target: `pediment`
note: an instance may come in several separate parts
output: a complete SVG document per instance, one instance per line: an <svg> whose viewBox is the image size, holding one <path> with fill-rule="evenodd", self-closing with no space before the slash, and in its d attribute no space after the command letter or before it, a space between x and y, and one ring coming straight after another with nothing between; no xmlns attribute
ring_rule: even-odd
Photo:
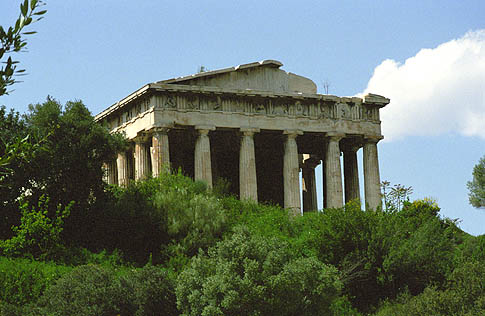
<svg viewBox="0 0 485 316"><path fill-rule="evenodd" d="M316 84L308 78L285 71L279 68L283 65L281 62L273 60L266 60L264 61L241 65L233 67L199 73L188 76L170 79L158 82L158 83L183 85L204 86L243 90L249 89L254 90L269 91L277 93L281 92L292 93L296 93L317 94L317 89Z"/></svg>

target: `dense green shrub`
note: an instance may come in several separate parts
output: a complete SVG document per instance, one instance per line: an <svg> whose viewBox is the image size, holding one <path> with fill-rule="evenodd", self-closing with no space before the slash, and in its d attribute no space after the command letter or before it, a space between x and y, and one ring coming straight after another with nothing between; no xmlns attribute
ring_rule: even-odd
<svg viewBox="0 0 485 316"><path fill-rule="evenodd" d="M454 248L463 239L453 221L440 219L438 215L439 209L431 200L422 200L411 203L405 202L401 211L363 211L358 203L350 203L342 209L327 209L317 213L308 213L301 217L291 218L280 209L256 208L252 210L247 205L245 210L238 215L237 221L247 223L251 231L269 237L276 237L289 243L295 253L301 256L315 256L324 263L335 265L342 272L345 292L355 307L366 312L370 310L386 297L394 297L406 289L414 295L419 293L427 286L434 283L442 284L452 268Z"/></svg>
<svg viewBox="0 0 485 316"><path fill-rule="evenodd" d="M135 316L154 316L158 315L175 316L179 314L176 306L175 289L175 280L172 279L167 272L159 267L148 265L142 268L134 270L122 277L121 282L129 285L133 298L132 303L136 308Z"/></svg>
<svg viewBox="0 0 485 316"><path fill-rule="evenodd" d="M329 313L331 302L337 297L341 287L338 271L334 267L323 264L315 258L296 258L288 244L274 238L269 239L256 235L251 235L245 228L238 228L236 233L220 242L214 247L210 249L207 255L202 253L192 259L190 266L179 275L176 288L177 300L177 305L184 315L313 315Z"/></svg>
<svg viewBox="0 0 485 316"><path fill-rule="evenodd" d="M77 315L81 316L96 315L133 315L136 310L134 305L130 302L133 298L129 286L123 286L118 282L115 272L109 269L104 269L95 265L84 265L73 269L70 273L66 274L49 287L39 301L39 306L49 315Z"/></svg>
<svg viewBox="0 0 485 316"><path fill-rule="evenodd" d="M125 189L116 187L112 187L112 199L108 204L106 210L96 215L95 230L99 240L98 251L104 248L111 249L120 249L127 259L144 266L150 256L152 256L153 263L161 263L172 259L170 265L178 268L184 265L190 257L196 254L199 248L206 249L221 239L228 227L225 213L219 198L207 192L207 188L204 183L191 180L180 173L174 174L163 173L160 177L133 183Z"/></svg>
<svg viewBox="0 0 485 316"><path fill-rule="evenodd" d="M468 262L456 268L451 274L445 288L441 290L436 287L427 287L421 294L414 296L408 294L404 295L395 301L389 301L384 304L375 315L378 316L392 316L396 315L409 316L446 316L450 315L465 316L485 315L485 266L477 262Z"/></svg>
<svg viewBox="0 0 485 316"><path fill-rule="evenodd" d="M72 268L65 266L19 258L15 259L6 258L0 256L0 302L10 304L16 306L22 306L36 301L54 281L71 270Z"/></svg>
<svg viewBox="0 0 485 316"><path fill-rule="evenodd" d="M474 236L466 236L462 244L456 249L455 258L455 265L459 265L465 262L470 261L476 261L485 264L485 235L481 235L476 237Z"/></svg>
<svg viewBox="0 0 485 316"><path fill-rule="evenodd" d="M39 309L43 315L81 315L85 316L94 315L131 315L142 316L165 315L178 315L176 307L174 289L174 282L163 269L153 266L148 266L138 269L118 271L95 265L84 265L76 268L59 279L45 291L35 308Z"/></svg>

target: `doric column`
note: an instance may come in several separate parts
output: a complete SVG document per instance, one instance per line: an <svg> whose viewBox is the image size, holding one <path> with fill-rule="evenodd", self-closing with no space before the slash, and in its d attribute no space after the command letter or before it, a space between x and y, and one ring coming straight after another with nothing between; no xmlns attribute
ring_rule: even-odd
<svg viewBox="0 0 485 316"><path fill-rule="evenodd" d="M352 144L344 147L343 149L344 167L344 175L345 197L345 202L347 203L353 200L360 199L359 177L358 170L357 152L359 148L357 145Z"/></svg>
<svg viewBox="0 0 485 316"><path fill-rule="evenodd" d="M383 137L366 137L363 149L364 182L366 208L373 209L377 209L378 207L382 207L381 200L380 182L379 167L378 158L377 143Z"/></svg>
<svg viewBox="0 0 485 316"><path fill-rule="evenodd" d="M317 204L316 183L315 172L315 168L319 163L319 159L311 156L303 162L302 167L302 182L303 208L303 212L317 211L318 207Z"/></svg>
<svg viewBox="0 0 485 316"><path fill-rule="evenodd" d="M151 157L152 165L152 176L157 177L161 174L164 168L170 171L170 158L169 145L168 128L157 128L153 130L152 139Z"/></svg>
<svg viewBox="0 0 485 316"><path fill-rule="evenodd" d="M149 175L149 164L148 147L146 143L146 139L144 137L140 137L135 139L135 180L141 180L146 179Z"/></svg>
<svg viewBox="0 0 485 316"><path fill-rule="evenodd" d="M338 208L343 206L342 177L341 173L340 152L339 141L345 135L337 134L328 134L328 141L324 164L325 172L326 189L325 193L326 201L326 208Z"/></svg>
<svg viewBox="0 0 485 316"><path fill-rule="evenodd" d="M196 126L196 130L198 131L198 137L196 141L195 147L194 168L194 174L195 180L200 180L206 182L209 188L213 187L212 186L212 179L211 156L211 151L209 135L208 135L211 130L215 130L215 127L201 126Z"/></svg>
<svg viewBox="0 0 485 316"><path fill-rule="evenodd" d="M116 160L114 160L108 163L107 164L107 179L108 184L113 185L118 184L118 180L117 179L118 173Z"/></svg>
<svg viewBox="0 0 485 316"><path fill-rule="evenodd" d="M124 187L128 186L129 180L129 174L127 156L126 152L121 152L123 153L118 153L117 161L118 181L118 185Z"/></svg>
<svg viewBox="0 0 485 316"><path fill-rule="evenodd" d="M250 199L257 202L258 201L257 188L256 163L255 160L254 135L255 132L259 132L259 129L249 128L241 128L241 132L242 134L240 147L239 170L240 192L240 200Z"/></svg>
<svg viewBox="0 0 485 316"><path fill-rule="evenodd" d="M285 131L286 139L284 145L283 175L284 181L284 207L291 210L292 215L300 215L301 213L300 186L299 179L299 162L298 149L296 141L296 137L303 133L300 131Z"/></svg>

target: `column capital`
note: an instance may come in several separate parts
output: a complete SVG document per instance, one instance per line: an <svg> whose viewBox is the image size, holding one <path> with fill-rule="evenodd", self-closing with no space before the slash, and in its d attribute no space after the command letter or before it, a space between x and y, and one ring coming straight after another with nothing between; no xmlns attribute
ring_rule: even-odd
<svg viewBox="0 0 485 316"><path fill-rule="evenodd" d="M132 140L137 144L139 144L148 142L149 138L149 135L147 133L143 132L144 133L138 133L136 137Z"/></svg>
<svg viewBox="0 0 485 316"><path fill-rule="evenodd" d="M295 138L300 135L303 135L303 131L299 130L284 130L283 133L284 135L288 135L289 138Z"/></svg>
<svg viewBox="0 0 485 316"><path fill-rule="evenodd" d="M246 127L242 127L241 126L240 131L244 136L252 136L256 133L259 133L260 131L260 129L258 128Z"/></svg>
<svg viewBox="0 0 485 316"><path fill-rule="evenodd" d="M381 135L364 135L364 142L367 143L377 143L385 137Z"/></svg>
<svg viewBox="0 0 485 316"><path fill-rule="evenodd" d="M330 139L330 140L339 141L345 137L346 135L343 133L332 132L328 132L327 134L326 132L326 137Z"/></svg>
<svg viewBox="0 0 485 316"><path fill-rule="evenodd" d="M212 131L216 130L216 127L212 125L196 125L195 128L196 130L201 131Z"/></svg>
<svg viewBox="0 0 485 316"><path fill-rule="evenodd" d="M170 131L171 127L167 126L156 126L158 127L154 127L148 130L148 133L154 134L155 133L167 134Z"/></svg>
<svg viewBox="0 0 485 316"><path fill-rule="evenodd" d="M351 142L352 143L347 143L341 144L340 149L341 147L342 152L354 153L358 151L362 145L361 143Z"/></svg>

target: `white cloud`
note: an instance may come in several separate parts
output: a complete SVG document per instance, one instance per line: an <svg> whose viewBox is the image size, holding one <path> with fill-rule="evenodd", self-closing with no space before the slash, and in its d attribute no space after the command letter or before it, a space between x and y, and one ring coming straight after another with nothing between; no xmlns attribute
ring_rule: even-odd
<svg viewBox="0 0 485 316"><path fill-rule="evenodd" d="M370 93L380 94L391 99L391 103L381 110L382 131L387 140L413 135L437 135L453 132L468 136L478 136L485 139L485 29L466 33L463 37L444 43L433 49L422 49L414 56L408 59L402 64L392 60L385 60L375 68L374 73L363 94Z"/></svg>

